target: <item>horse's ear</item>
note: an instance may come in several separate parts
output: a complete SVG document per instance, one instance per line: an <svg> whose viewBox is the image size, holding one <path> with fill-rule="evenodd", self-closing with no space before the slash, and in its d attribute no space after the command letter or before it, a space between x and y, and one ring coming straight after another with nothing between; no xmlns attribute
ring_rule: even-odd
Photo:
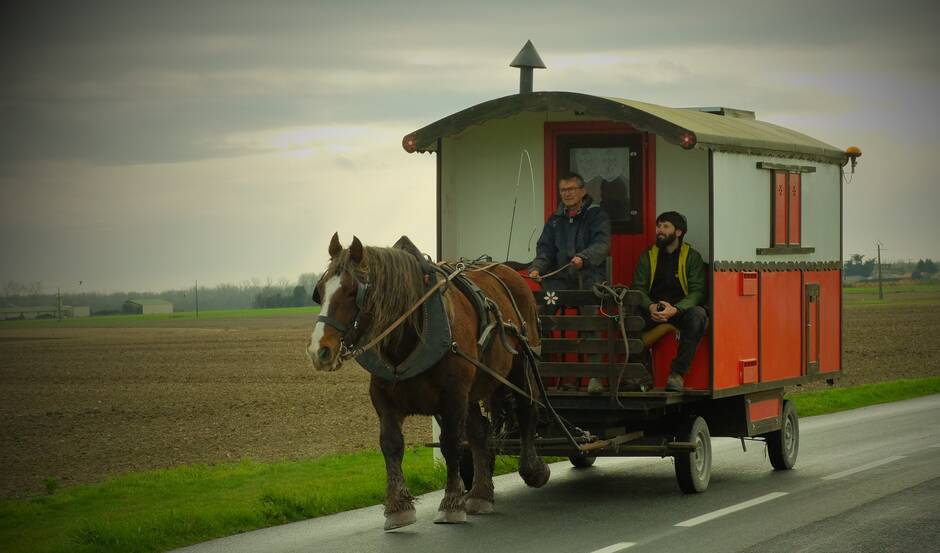
<svg viewBox="0 0 940 553"><path fill-rule="evenodd" d="M335 232L330 242L328 251L331 259L335 259L343 249L339 241L338 232Z"/></svg>
<svg viewBox="0 0 940 553"><path fill-rule="evenodd" d="M392 247L395 248L400 249L409 253L419 259L419 261L423 259L423 257L420 251L413 243L408 237L403 235Z"/></svg>
<svg viewBox="0 0 940 553"><path fill-rule="evenodd" d="M364 260L365 256L365 250L362 244L357 237L354 236L353 241L349 248L350 252L350 256L349 258L352 263L357 266L361 265Z"/></svg>

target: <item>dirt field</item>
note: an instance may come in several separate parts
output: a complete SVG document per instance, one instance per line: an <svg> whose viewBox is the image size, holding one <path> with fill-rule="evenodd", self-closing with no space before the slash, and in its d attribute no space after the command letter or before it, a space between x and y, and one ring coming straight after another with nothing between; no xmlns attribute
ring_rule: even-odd
<svg viewBox="0 0 940 553"><path fill-rule="evenodd" d="M7 497L42 491L44 478L54 477L62 486L97 480L108 474L193 463L232 461L247 457L259 461L295 459L377 447L377 421L368 398L368 375L364 370L347 368L335 373L315 373L302 354L312 321L310 315L294 317L222 319L207 321L165 321L125 328L0 328L0 495ZM846 308L843 386L901 378L940 375L940 309L936 303L895 308ZM430 440L429 420L415 417L406 426L407 443L420 443Z"/></svg>

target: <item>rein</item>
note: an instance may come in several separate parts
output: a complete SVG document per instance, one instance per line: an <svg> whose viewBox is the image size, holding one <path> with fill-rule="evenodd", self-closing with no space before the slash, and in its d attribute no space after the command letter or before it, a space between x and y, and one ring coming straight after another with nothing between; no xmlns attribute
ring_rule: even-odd
<svg viewBox="0 0 940 553"><path fill-rule="evenodd" d="M534 278L527 275L527 274L522 276L536 281L537 282L551 277L563 271L572 266L572 262L570 262L556 270L546 274L542 275L541 274Z"/></svg>

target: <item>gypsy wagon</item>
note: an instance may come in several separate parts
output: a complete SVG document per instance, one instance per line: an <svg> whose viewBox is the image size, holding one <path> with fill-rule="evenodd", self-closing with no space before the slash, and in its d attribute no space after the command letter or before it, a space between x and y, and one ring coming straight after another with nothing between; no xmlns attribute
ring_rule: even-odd
<svg viewBox="0 0 940 553"><path fill-rule="evenodd" d="M846 152L801 133L759 120L752 111L724 107L674 108L631 100L570 92L531 92L531 69L544 66L529 42L511 65L522 68L522 91L460 110L403 137L405 151L437 154L437 258L451 260L488 255L497 260L531 261L542 224L558 205L558 175L575 170L584 177L588 190L609 214L613 230L608 272L612 284L630 285L637 259L653 241L657 212L676 210L688 217L687 240L707 262L709 330L698 350L681 394L662 390L676 349L675 332L666 326L644 334L635 294L620 288L619 306L608 296L606 316L571 315L571 310L541 318L544 339L540 367L547 397L564 424L547 424L537 442L541 454L568 456L576 466L589 466L597 455L673 456L680 486L684 492L703 491L708 483L711 461L710 435L765 440L775 469L792 468L798 451L798 419L784 388L821 379L832 381L841 373L842 168L860 154L854 148ZM571 306L604 303L593 291L570 291L548 298L536 291L539 300ZM607 390L593 395L577 385L589 377L607 378ZM636 391L622 386L652 372L653 388ZM494 445L502 452L513 452L511 435ZM601 331L601 338L578 337L583 330ZM602 362L585 362L588 353L604 354Z"/></svg>

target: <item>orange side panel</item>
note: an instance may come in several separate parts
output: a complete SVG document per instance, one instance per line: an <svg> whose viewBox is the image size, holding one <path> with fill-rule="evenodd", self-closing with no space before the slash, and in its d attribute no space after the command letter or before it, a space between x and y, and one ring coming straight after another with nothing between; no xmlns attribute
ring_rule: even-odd
<svg viewBox="0 0 940 553"><path fill-rule="evenodd" d="M761 272L760 310L761 326L761 355L759 360L761 368L761 381L765 382L800 377L803 371L802 352L802 327L803 291L801 285L801 275L799 271Z"/></svg>
<svg viewBox="0 0 940 553"><path fill-rule="evenodd" d="M787 173L778 171L773 172L774 177L773 218L773 245L786 245L787 241Z"/></svg>
<svg viewBox="0 0 940 553"><path fill-rule="evenodd" d="M773 418L779 416L781 412L781 399L777 398L769 399L748 404L748 414L751 421L758 421Z"/></svg>
<svg viewBox="0 0 940 553"><path fill-rule="evenodd" d="M741 360L758 359L758 295L743 295L744 289L741 285L743 274L735 272L714 272L713 277L714 301L713 300L712 329L714 336L714 389L732 388L741 385Z"/></svg>
<svg viewBox="0 0 940 553"><path fill-rule="evenodd" d="M789 219L788 243L792 245L799 245L801 242L801 175L797 173L788 174Z"/></svg>
<svg viewBox="0 0 940 553"><path fill-rule="evenodd" d="M805 276L806 283L816 283L820 285L820 320L819 373L839 371L841 367L841 271L837 270L829 271L806 271Z"/></svg>

